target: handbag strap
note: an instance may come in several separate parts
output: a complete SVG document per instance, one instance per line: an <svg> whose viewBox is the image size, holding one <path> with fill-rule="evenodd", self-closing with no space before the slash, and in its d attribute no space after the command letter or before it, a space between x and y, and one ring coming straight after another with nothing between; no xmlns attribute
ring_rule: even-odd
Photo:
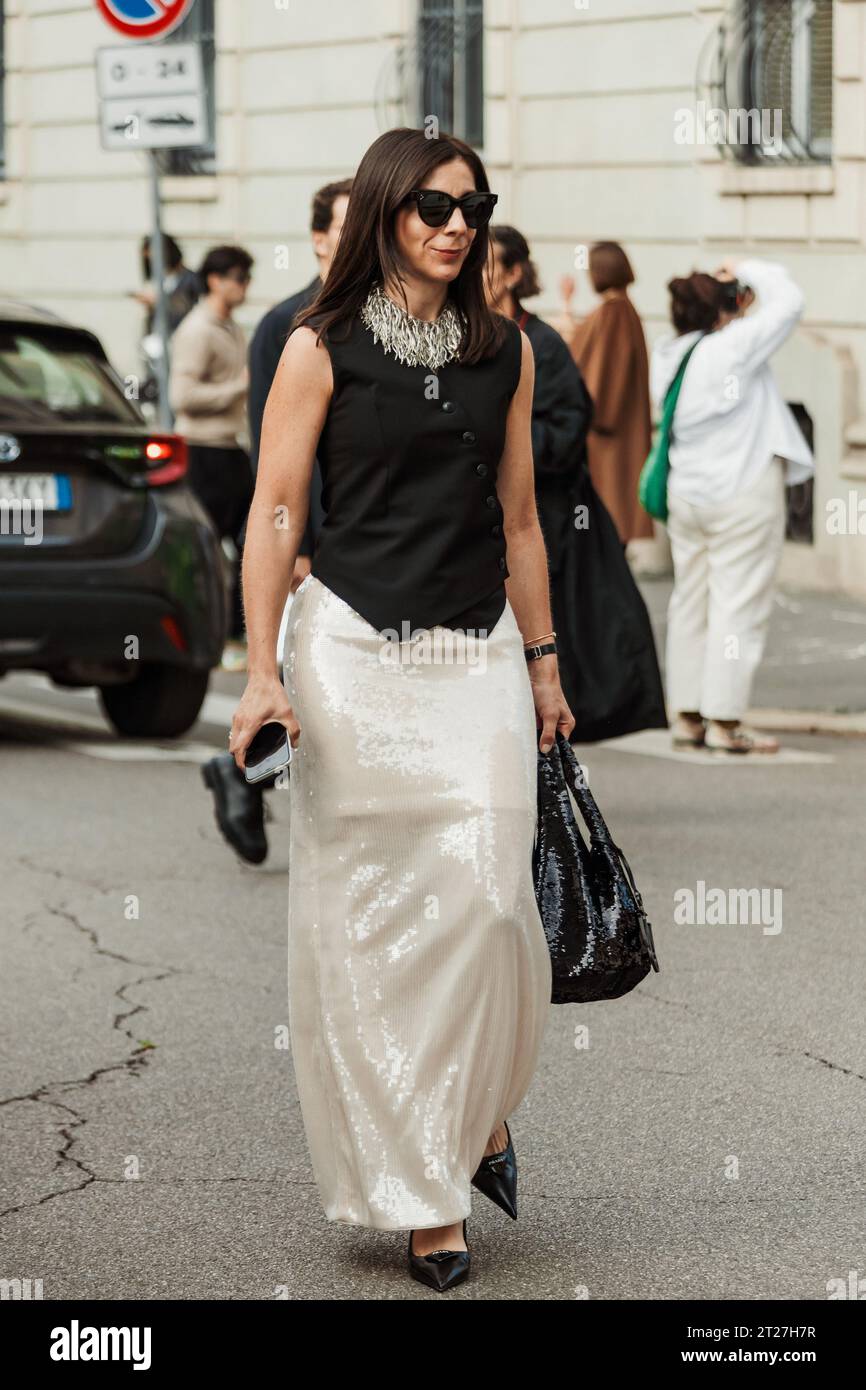
<svg viewBox="0 0 866 1390"><path fill-rule="evenodd" d="M560 731L556 737L566 783L587 826L592 844L605 844L615 853L622 867L640 913L645 915L642 900L629 865L623 852L613 840L603 816L585 781L571 745Z"/></svg>
<svg viewBox="0 0 866 1390"><path fill-rule="evenodd" d="M664 398L661 422L661 430L665 435L669 435L676 406L689 360L705 334L701 333L684 355L673 379L669 386Z"/></svg>
<svg viewBox="0 0 866 1390"><path fill-rule="evenodd" d="M561 732L557 732L556 741L561 760L566 783L572 794L589 832L592 841L610 841L610 835L602 814L585 781L571 745Z"/></svg>

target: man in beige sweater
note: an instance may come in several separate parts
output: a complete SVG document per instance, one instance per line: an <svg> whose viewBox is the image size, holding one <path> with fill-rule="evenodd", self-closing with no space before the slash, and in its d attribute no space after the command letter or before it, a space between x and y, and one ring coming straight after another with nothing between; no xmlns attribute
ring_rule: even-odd
<svg viewBox="0 0 866 1390"><path fill-rule="evenodd" d="M231 315L244 300L251 277L252 257L242 247L220 246L209 250L198 273L205 293L181 322L172 339L169 397L175 416L175 430L187 439L189 455L188 481L209 515L221 539L230 538L240 556L240 540L255 485L248 453L239 441L246 433L246 398L249 384L245 335ZM229 636L232 640L225 663L237 670L241 665L236 645L244 637L238 562L235 567L229 609Z"/></svg>

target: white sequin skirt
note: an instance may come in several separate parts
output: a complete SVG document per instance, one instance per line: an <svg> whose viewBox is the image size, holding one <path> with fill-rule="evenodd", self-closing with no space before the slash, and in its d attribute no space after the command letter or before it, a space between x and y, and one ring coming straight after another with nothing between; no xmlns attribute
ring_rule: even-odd
<svg viewBox="0 0 866 1390"><path fill-rule="evenodd" d="M285 680L302 732L292 765L288 974L291 1044L300 1104L315 1177L327 1219L383 1229L403 1230L456 1223L470 1213L470 1183L492 1132L521 1103L535 1070L550 1002L551 962L533 891L531 859L536 817L536 725L522 638L509 603L488 639L437 628L412 642L387 644L374 628L312 575L294 594L286 632Z"/></svg>

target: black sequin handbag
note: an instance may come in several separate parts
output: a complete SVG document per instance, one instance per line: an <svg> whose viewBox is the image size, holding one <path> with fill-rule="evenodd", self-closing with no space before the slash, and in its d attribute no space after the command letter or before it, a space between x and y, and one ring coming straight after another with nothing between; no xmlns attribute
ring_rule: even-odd
<svg viewBox="0 0 866 1390"><path fill-rule="evenodd" d="M650 924L626 858L613 841L603 817L585 781L570 744L559 732L549 755L538 754L538 825L533 857L533 872L536 897L552 960L552 1003L566 1003L618 998L632 989L652 970L659 970ZM589 846L578 828L569 793L574 799L589 833Z"/></svg>

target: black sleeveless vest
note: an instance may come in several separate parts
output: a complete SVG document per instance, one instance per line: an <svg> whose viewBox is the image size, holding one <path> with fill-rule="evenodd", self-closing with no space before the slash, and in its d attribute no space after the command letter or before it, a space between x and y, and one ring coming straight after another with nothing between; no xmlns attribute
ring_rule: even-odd
<svg viewBox="0 0 866 1390"><path fill-rule="evenodd" d="M489 627L504 607L507 570L502 510L496 491L497 470L504 445L507 410L520 378L522 338L515 322L506 319L504 343L492 357L468 368L453 360L438 370L407 366L385 351L357 316L347 331L344 325L322 339L331 357L334 385L332 399L317 449L323 482L324 519L311 568L314 575L378 630L404 641L412 631L437 625Z"/></svg>

